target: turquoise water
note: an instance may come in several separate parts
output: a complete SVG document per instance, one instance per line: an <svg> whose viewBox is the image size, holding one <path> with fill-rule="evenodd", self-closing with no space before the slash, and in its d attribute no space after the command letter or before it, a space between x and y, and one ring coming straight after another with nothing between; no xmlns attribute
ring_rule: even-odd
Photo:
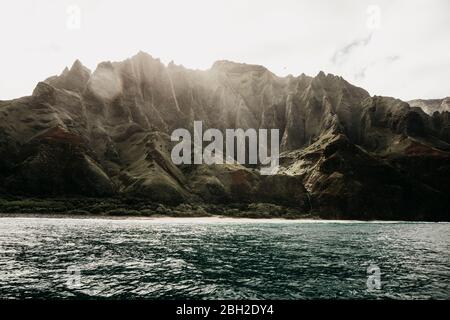
<svg viewBox="0 0 450 320"><path fill-rule="evenodd" d="M22 218L0 218L0 298L117 298L134 299L138 298L239 299L309 299L450 299L450 294L450 223L399 223L317 222L210 219L176 219L130 220ZM367 287L368 265L374 265L380 269L380 288Z"/></svg>

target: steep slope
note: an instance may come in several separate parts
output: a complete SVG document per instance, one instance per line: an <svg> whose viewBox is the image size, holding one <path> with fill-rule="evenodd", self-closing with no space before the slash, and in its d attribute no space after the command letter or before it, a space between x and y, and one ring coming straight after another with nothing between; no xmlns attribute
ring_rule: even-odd
<svg viewBox="0 0 450 320"><path fill-rule="evenodd" d="M448 219L449 203L445 196L449 184L449 112L435 112L432 116L399 100L385 97L371 97L367 91L352 85L340 77L321 72L316 76L278 77L262 66L219 61L206 71L190 70L172 63L166 66L146 53L141 52L123 62L101 62L93 73L77 61L69 69L38 84L32 96L9 101L0 101L0 192L34 195L76 194L86 196L108 196L127 195L165 203L200 202L226 203L237 202L268 202L292 206L327 217L349 218ZM282 154L279 173L273 176L261 176L255 166L231 165L174 165L169 157L173 144L169 136L177 127L192 130L194 120L202 120L204 129L253 128L279 129Z"/></svg>
<svg viewBox="0 0 450 320"><path fill-rule="evenodd" d="M412 107L418 107L428 114L431 115L435 112L450 112L450 97L447 97L443 99L419 99L408 101L409 105Z"/></svg>

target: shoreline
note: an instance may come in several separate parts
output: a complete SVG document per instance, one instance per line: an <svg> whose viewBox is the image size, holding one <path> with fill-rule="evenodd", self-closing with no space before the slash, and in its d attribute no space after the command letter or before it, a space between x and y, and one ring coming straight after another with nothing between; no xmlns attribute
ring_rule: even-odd
<svg viewBox="0 0 450 320"><path fill-rule="evenodd" d="M187 203L162 204L138 198L80 198L76 197L56 198L28 198L12 197L0 197L0 217L16 218L60 218L125 220L126 219L144 220L184 218L210 218L264 220L274 221L278 219L282 221L357 221L366 222L379 221L412 222L449 222L445 220L436 220L430 219L425 216L394 215L379 213L370 215L363 213L349 213L333 210L320 211L306 210L302 208L264 202L246 203L205 203L201 202Z"/></svg>
<svg viewBox="0 0 450 320"><path fill-rule="evenodd" d="M102 214L76 215L78 214L59 214L29 213L0 213L0 219L10 218L25 219L56 219L79 220L102 220L125 221L141 221L145 222L170 223L176 222L191 223L197 222L198 223L325 223L348 224L364 224L368 223L379 224L425 224L442 223L446 224L450 222L444 221L417 221L395 220L361 220L339 219L303 218L285 218L281 217L265 218L233 217L222 215L196 216L185 217L161 215L147 216L138 216L134 215L124 216L117 216Z"/></svg>
<svg viewBox="0 0 450 320"><path fill-rule="evenodd" d="M230 220L236 221L237 220L241 221L245 220L254 221L278 221L331 221L318 218L294 218L272 217L251 217L239 216L215 215L181 216L157 214L149 216L135 215L120 215L98 214L92 214L54 213L56 214L48 213L0 213L0 218L32 218L55 219L104 220L140 220L144 221L161 220L181 220L185 221L192 220L219 220L223 221ZM351 221L349 220L340 220L343 221Z"/></svg>
<svg viewBox="0 0 450 320"><path fill-rule="evenodd" d="M63 217L70 216L83 217L88 216L112 218L125 217L147 218L162 217L209 217L220 216L238 218L264 218L269 219L274 218L297 219L302 218L315 219L320 217L310 212L306 212L300 208L268 203L204 203L200 202L190 203L163 204L137 198L25 198L15 197L13 198L0 198L0 215L15 216L38 216L47 215L53 217Z"/></svg>

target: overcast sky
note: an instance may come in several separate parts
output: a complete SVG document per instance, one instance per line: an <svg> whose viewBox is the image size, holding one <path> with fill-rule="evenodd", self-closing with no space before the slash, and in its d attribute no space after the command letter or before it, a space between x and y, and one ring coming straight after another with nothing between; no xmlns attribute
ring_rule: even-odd
<svg viewBox="0 0 450 320"><path fill-rule="evenodd" d="M0 8L0 99L9 99L31 94L37 82L60 72L77 58L93 70L99 62L107 60L116 61L130 57L140 50L145 51L167 63L172 60L189 68L209 69L215 60L223 59L263 65L278 75L301 74L316 75L320 70L340 75L355 84L363 87L373 95L393 96L406 100L417 98L440 98L450 95L450 0L316 0L312 1L290 0L149 0L145 1L131 0L1 0Z"/></svg>

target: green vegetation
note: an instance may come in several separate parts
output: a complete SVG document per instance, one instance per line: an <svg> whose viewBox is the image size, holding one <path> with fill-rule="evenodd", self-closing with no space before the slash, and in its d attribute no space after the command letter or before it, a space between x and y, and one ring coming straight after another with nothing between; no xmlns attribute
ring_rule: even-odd
<svg viewBox="0 0 450 320"><path fill-rule="evenodd" d="M0 213L5 214L16 214L77 215L81 216L92 215L110 216L171 217L204 217L217 215L240 218L285 218L289 219L298 218L311 218L311 216L305 214L296 209L265 203L253 203L249 204L233 203L225 205L210 204L200 203L182 204L170 206L156 203L138 198L66 198L35 198L5 197L0 199Z"/></svg>

